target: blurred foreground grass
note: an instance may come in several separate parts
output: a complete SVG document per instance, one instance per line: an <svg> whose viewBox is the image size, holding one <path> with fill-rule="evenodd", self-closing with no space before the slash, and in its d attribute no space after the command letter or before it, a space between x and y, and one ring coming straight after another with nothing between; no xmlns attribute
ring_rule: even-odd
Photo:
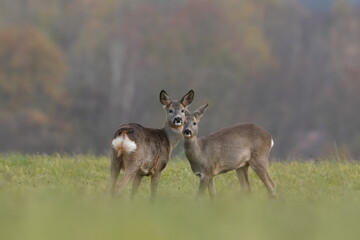
<svg viewBox="0 0 360 240"><path fill-rule="evenodd" d="M235 172L231 172L217 177L215 181L218 194L215 202L211 203L208 198L197 201L194 197L197 189L198 179L193 175L187 162L172 159L164 172L160 183L158 200L154 203L149 203L149 179L145 177L135 201L130 201L128 192L121 198L111 198L108 193L108 158L88 155L74 157L60 156L44 156L11 154L0 156L0 239L160 239L329 239L360 239L360 229L358 225L360 217L360 165L353 163L327 162L313 163L296 162L282 163L271 163L271 174L277 185L279 199L269 202L265 188L254 173L250 170L250 179L253 192L248 197L241 194Z"/></svg>

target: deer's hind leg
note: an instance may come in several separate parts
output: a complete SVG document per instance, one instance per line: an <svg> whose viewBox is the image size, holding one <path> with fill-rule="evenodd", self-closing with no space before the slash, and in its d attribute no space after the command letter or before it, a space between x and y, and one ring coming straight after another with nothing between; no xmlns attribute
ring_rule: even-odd
<svg viewBox="0 0 360 240"><path fill-rule="evenodd" d="M237 169L236 170L237 176L241 186L242 191L248 193L252 190L251 189L248 176L248 172L249 164L247 163L246 165Z"/></svg>
<svg viewBox="0 0 360 240"><path fill-rule="evenodd" d="M111 178L111 190L112 194L114 194L116 183L120 173L121 169L123 166L123 160L121 157L117 157L116 154L117 153L113 151L112 153L111 160L110 172Z"/></svg>
<svg viewBox="0 0 360 240"><path fill-rule="evenodd" d="M136 172L128 171L125 170L125 172L121 179L120 179L119 183L117 187L118 187L117 192L118 190L117 194L120 195L121 195L121 194L124 190L127 184L132 180L133 180L136 175Z"/></svg>
<svg viewBox="0 0 360 240"><path fill-rule="evenodd" d="M266 157L258 157L256 158L252 158L250 161L250 166L256 173L262 181L266 187L268 191L270 199L271 198L276 198L275 185L273 181L270 176L269 172L268 163L268 158Z"/></svg>
<svg viewBox="0 0 360 240"><path fill-rule="evenodd" d="M143 175L142 175L138 173L134 176L132 189L131 196L132 200L135 196L137 192L139 186L143 177Z"/></svg>

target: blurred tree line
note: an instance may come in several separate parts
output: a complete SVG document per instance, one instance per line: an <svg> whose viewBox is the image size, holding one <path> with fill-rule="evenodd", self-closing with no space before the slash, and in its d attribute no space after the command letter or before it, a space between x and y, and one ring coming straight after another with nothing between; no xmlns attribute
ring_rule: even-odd
<svg viewBox="0 0 360 240"><path fill-rule="evenodd" d="M274 136L275 146L272 156L280 158L300 156L307 158L330 154L359 158L360 154L360 113L356 110L360 103L360 7L345 0L335 0L331 7L314 11L303 6L299 0L222 0L15 0L0 0L0 151L43 152L63 151L72 153L83 152L106 153L113 132L120 123L134 121L150 127L161 127L164 122L164 113L157 97L161 89L166 89L175 99L193 88L197 96L192 108L209 101L211 107L202 121L201 134L206 134L228 125L240 122L254 122L264 127Z"/></svg>

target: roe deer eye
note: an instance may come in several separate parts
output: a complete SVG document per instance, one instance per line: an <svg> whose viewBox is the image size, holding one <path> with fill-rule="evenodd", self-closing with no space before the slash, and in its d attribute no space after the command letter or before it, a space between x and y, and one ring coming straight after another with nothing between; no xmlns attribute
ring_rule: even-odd
<svg viewBox="0 0 360 240"><path fill-rule="evenodd" d="M169 113L173 113L173 110L171 109L170 108Z"/></svg>
<svg viewBox="0 0 360 240"><path fill-rule="evenodd" d="M194 122L193 125L196 125L198 123Z"/></svg>
<svg viewBox="0 0 360 240"><path fill-rule="evenodd" d="M183 113L184 111L182 108L181 112Z"/></svg>

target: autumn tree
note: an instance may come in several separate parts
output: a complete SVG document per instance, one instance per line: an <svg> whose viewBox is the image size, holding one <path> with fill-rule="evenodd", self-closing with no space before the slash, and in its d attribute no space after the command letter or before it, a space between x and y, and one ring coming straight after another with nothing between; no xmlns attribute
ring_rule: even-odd
<svg viewBox="0 0 360 240"><path fill-rule="evenodd" d="M58 148L53 145L64 146L65 141L64 136L69 128L69 124L65 122L61 122L61 114L57 111L66 107L68 103L68 99L64 93L63 83L65 71L65 66L62 54L59 50L50 40L45 34L29 27L27 28L8 28L0 30L0 99L1 103L0 118L1 125L8 127L1 128L1 136L8 136L3 138L1 146L9 146L10 149L25 150L29 150L37 146L39 149Z"/></svg>

